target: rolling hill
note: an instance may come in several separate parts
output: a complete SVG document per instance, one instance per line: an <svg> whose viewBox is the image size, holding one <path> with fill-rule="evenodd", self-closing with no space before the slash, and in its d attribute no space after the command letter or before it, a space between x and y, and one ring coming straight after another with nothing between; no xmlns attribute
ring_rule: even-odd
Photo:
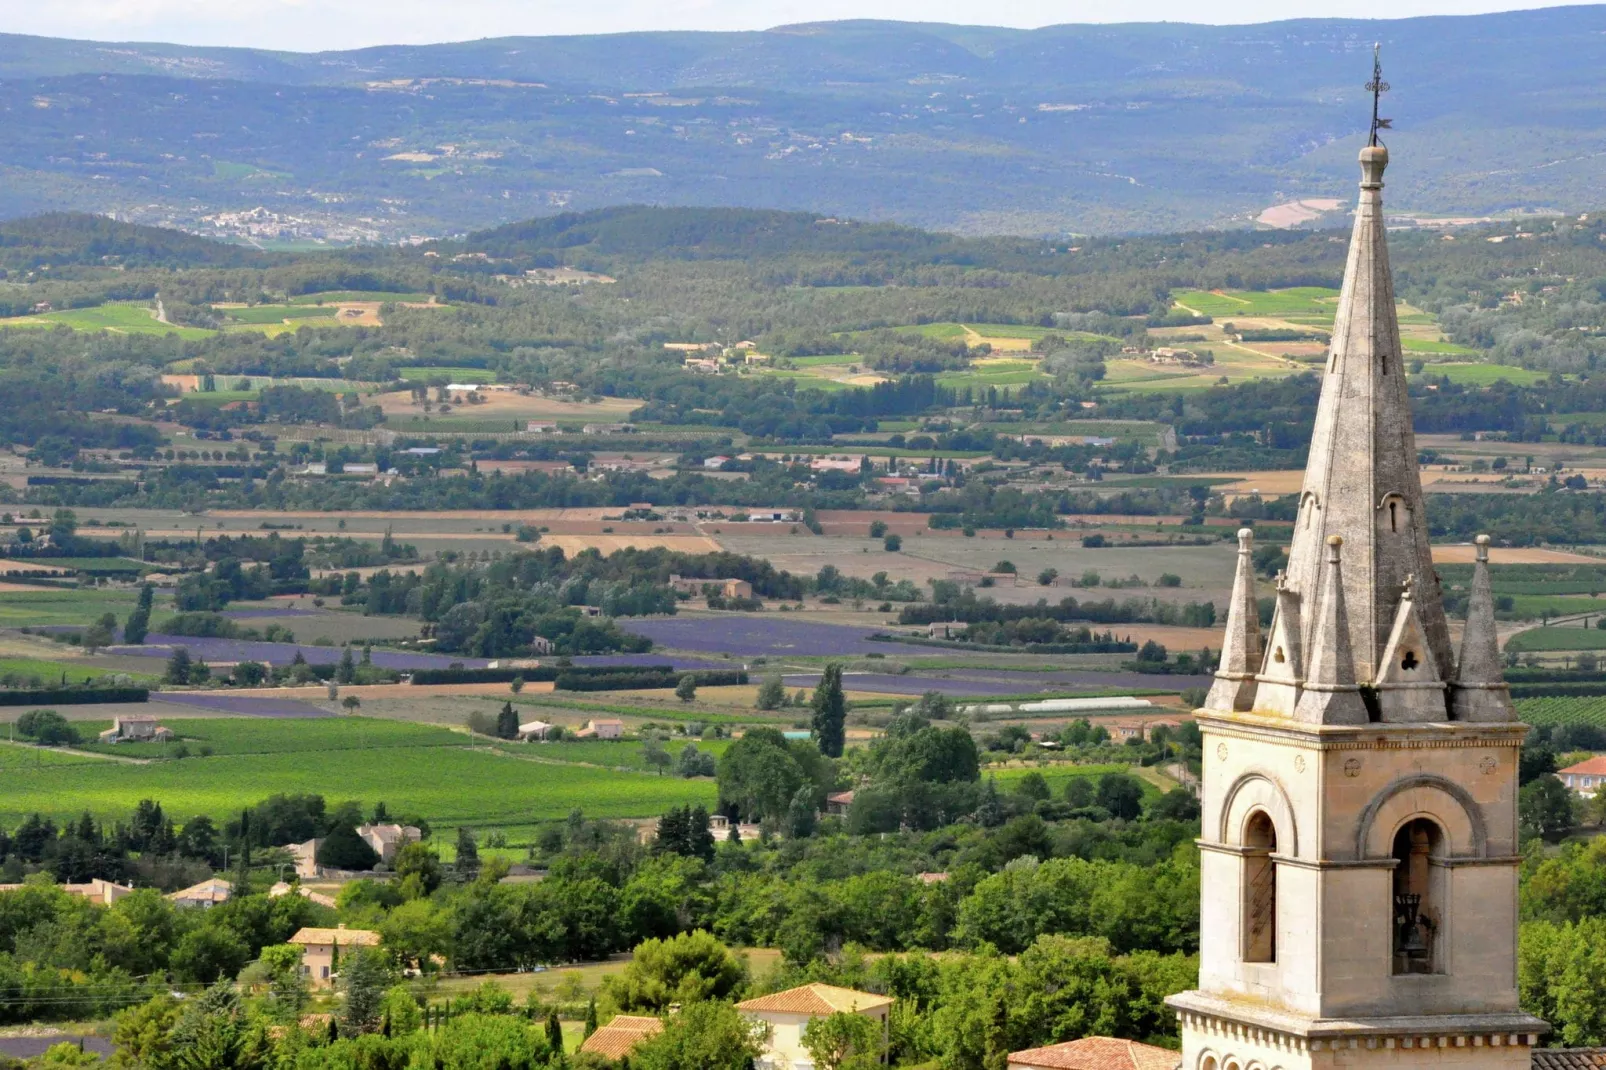
<svg viewBox="0 0 1606 1070"><path fill-rule="evenodd" d="M1009 29L878 22L809 24L751 33L656 33L496 40L308 54L0 36L1 215L71 208L269 242L378 240L455 233L563 210L636 203L800 209L973 233L1117 232L1246 223L1264 206L1290 199L1351 196L1355 155L1368 115L1363 93L1374 39L1383 43L1395 130L1390 205L1400 211L1465 214L1584 207L1606 177L1606 6L1581 6L1512 13L1390 21L1302 20L1243 27L1142 24Z"/></svg>

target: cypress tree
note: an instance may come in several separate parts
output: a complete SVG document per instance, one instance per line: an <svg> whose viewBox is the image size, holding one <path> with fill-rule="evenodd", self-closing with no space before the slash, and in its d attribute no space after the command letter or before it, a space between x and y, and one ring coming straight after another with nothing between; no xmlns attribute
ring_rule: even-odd
<svg viewBox="0 0 1606 1070"><path fill-rule="evenodd" d="M822 754L833 758L842 756L845 740L846 699L843 691L841 665L833 663L826 666L820 682L814 692L812 703L813 714L812 725L814 736Z"/></svg>
<svg viewBox="0 0 1606 1070"><path fill-rule="evenodd" d="M546 1028L548 1043L554 1053L564 1053L564 1043L561 1025L556 1010L551 1010L548 1015L546 1023Z"/></svg>
<svg viewBox="0 0 1606 1070"><path fill-rule="evenodd" d="M595 996L589 1000L584 1025L584 1037L589 1038L598 1029L597 1010Z"/></svg>

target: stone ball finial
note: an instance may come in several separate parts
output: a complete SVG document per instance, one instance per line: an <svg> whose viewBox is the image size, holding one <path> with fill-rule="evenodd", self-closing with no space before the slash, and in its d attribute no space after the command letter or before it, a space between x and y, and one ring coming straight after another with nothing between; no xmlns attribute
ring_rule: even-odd
<svg viewBox="0 0 1606 1070"><path fill-rule="evenodd" d="M1247 549L1252 545L1254 532L1252 528L1247 527L1243 527L1237 530L1237 539L1241 548Z"/></svg>
<svg viewBox="0 0 1606 1070"><path fill-rule="evenodd" d="M1326 542L1328 563L1336 566L1340 558L1340 550L1344 541L1342 536L1335 534L1327 537Z"/></svg>
<svg viewBox="0 0 1606 1070"><path fill-rule="evenodd" d="M1337 534L1329 535L1326 541L1327 545L1334 547L1341 547L1344 541L1342 536Z"/></svg>
<svg viewBox="0 0 1606 1070"><path fill-rule="evenodd" d="M1368 145L1359 152L1359 160L1362 170L1361 189L1381 189L1383 185L1383 174L1389 159L1387 147L1381 145Z"/></svg>
<svg viewBox="0 0 1606 1070"><path fill-rule="evenodd" d="M1479 534L1474 538L1476 560L1478 563L1487 564L1489 559L1489 546L1491 542L1490 536L1486 534Z"/></svg>

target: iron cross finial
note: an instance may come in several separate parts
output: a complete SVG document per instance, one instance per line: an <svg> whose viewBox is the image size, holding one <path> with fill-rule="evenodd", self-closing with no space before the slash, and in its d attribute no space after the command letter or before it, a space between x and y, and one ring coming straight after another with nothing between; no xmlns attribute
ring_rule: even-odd
<svg viewBox="0 0 1606 1070"><path fill-rule="evenodd" d="M1383 80L1380 59L1380 43L1374 43L1374 69L1372 79L1364 88L1373 95L1373 110L1369 144L1376 147L1379 143L1378 132L1383 129L1391 129L1391 120L1379 117L1379 104L1381 95L1389 91L1390 85Z"/></svg>

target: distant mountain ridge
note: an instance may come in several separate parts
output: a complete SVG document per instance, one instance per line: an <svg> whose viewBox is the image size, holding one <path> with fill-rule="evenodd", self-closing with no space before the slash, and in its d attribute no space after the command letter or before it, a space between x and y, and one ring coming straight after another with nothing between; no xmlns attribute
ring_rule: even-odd
<svg viewBox="0 0 1606 1070"><path fill-rule="evenodd" d="M1363 94L1373 40L1382 41L1395 130L1390 205L1418 212L1474 214L1521 208L1576 209L1593 201L1606 172L1606 5L1387 21L1309 20L1222 27L1175 24L1069 25L1035 30L863 21L793 26L746 33L665 33L515 38L305 54L0 35L0 214L76 208L229 236L384 240L467 231L529 216L622 203L725 205L808 210L976 233L1112 232L1245 223L1263 206L1299 197L1351 196L1354 159L1369 111ZM263 206L255 222L232 215Z"/></svg>

